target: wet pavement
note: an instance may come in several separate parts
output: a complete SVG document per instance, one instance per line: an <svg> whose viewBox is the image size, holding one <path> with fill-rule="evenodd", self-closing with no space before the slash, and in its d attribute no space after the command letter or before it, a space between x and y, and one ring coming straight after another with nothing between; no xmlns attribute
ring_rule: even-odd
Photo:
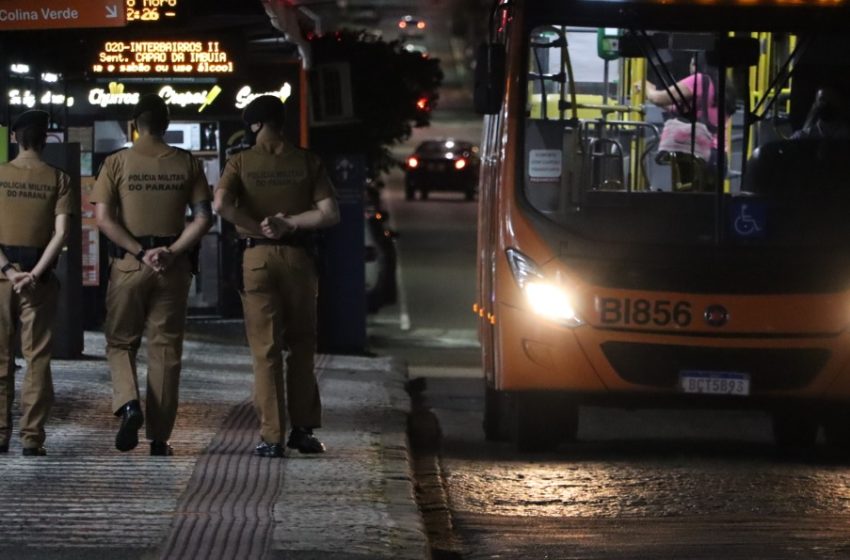
<svg viewBox="0 0 850 560"><path fill-rule="evenodd" d="M110 412L110 386L101 333L86 333L84 360L54 360L53 369L57 403L47 427L47 458L22 457L19 441L14 439L8 455L0 455L1 524L0 559L151 558L370 558L427 559L428 547L414 497L406 431L409 398L405 392L406 366L389 358L320 356L317 365L324 406L324 428L317 432L329 448L322 456L302 456L290 450L286 459L264 459L250 454L259 437L251 403L251 366L238 323L192 325L186 346L178 418L172 441L174 457L150 457L146 441L127 454L113 449L117 420ZM140 386L144 385L145 365L141 355Z"/></svg>
<svg viewBox="0 0 850 560"><path fill-rule="evenodd" d="M713 559L850 559L850 463L846 456L822 444L808 452L782 453L772 443L770 418L764 413L749 411L689 411L582 408L578 441L546 454L519 454L511 443L485 442L481 429L483 400L482 379L429 379L425 397L442 428L441 463L454 539L447 546L434 542L435 555L444 548L462 558Z"/></svg>

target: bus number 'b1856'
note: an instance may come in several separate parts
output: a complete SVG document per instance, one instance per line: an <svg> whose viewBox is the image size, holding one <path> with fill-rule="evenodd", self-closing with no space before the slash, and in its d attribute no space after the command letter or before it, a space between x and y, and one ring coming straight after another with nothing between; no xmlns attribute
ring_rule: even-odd
<svg viewBox="0 0 850 560"><path fill-rule="evenodd" d="M599 297L597 304L601 324L608 326L639 326L652 325L663 327L673 324L679 327L686 327L690 325L692 320L691 303L686 301L657 300Z"/></svg>

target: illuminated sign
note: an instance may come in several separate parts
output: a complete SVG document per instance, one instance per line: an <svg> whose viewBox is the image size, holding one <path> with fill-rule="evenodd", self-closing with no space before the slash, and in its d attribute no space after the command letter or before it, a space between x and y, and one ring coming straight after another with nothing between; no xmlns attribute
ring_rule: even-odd
<svg viewBox="0 0 850 560"><path fill-rule="evenodd" d="M220 86L214 86L211 90L195 91L179 91L169 85L165 85L158 91L158 95L164 99L167 105L183 107L194 105L200 106L199 112L212 103L221 91ZM89 91L88 101L90 105L97 106L104 108L121 105L132 106L138 103L141 93L126 91L123 83L111 82L106 90L102 88L94 88Z"/></svg>
<svg viewBox="0 0 850 560"><path fill-rule="evenodd" d="M64 94L54 93L50 91L46 91L39 97L29 90L11 89L8 93L9 106L23 106L31 109L35 107L37 102L43 105L66 105L70 107L74 105L74 98L70 96L66 97Z"/></svg>
<svg viewBox="0 0 850 560"><path fill-rule="evenodd" d="M126 18L128 23L133 22L157 22L163 19L173 18L177 15L176 10L179 3L178 0L126 0Z"/></svg>
<svg viewBox="0 0 850 560"><path fill-rule="evenodd" d="M291 95L292 91L292 87L289 83L285 83L280 90L277 91L253 93L251 86L243 86L237 93L235 106L239 109L243 109L252 101L256 98L263 95L271 95L279 97L284 104Z"/></svg>
<svg viewBox="0 0 850 560"><path fill-rule="evenodd" d="M121 0L40 0L36 3L32 0L1 0L0 5L0 30L106 27L122 27L126 24Z"/></svg>
<svg viewBox="0 0 850 560"><path fill-rule="evenodd" d="M190 41L107 41L98 54L96 63L90 68L94 74L122 74L126 75L155 74L179 75L184 74L233 74L234 64L229 55L221 46L218 41Z"/></svg>

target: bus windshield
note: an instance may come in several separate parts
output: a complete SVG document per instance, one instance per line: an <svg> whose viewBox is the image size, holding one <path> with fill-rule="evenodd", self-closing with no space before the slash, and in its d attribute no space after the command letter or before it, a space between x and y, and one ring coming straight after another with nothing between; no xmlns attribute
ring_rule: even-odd
<svg viewBox="0 0 850 560"><path fill-rule="evenodd" d="M724 67L718 64L717 41L733 34L680 30L591 28L541 24L528 31L522 190L530 208L573 234L592 240L632 244L743 244L782 247L846 247L850 237L850 70L842 55L850 44L844 35L823 33L811 36L753 30L733 35L758 40L758 60L747 66Z"/></svg>

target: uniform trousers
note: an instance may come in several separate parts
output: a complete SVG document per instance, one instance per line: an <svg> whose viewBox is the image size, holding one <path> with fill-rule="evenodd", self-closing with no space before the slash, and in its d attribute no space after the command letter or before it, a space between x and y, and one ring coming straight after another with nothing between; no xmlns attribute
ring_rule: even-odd
<svg viewBox="0 0 850 560"><path fill-rule="evenodd" d="M314 260L307 250L301 247L274 245L261 245L245 250L243 261L244 290L241 294L247 336L253 359L254 379L254 403L261 427L261 438L268 443L281 443L287 424L287 412L292 425L307 428L316 428L321 426L321 403L314 365L316 343L317 299L317 277ZM282 355L286 351L286 376Z"/></svg>
<svg viewBox="0 0 850 560"><path fill-rule="evenodd" d="M46 278L20 294L14 292L12 282L4 277L0 279L0 443L8 443L12 433L12 407L14 398L15 338L18 322L20 322L21 350L28 365L22 384L20 432L24 448L41 447L45 440L44 426L54 401L54 393L50 366L52 330L56 312L58 288L58 280L50 273Z"/></svg>
<svg viewBox="0 0 850 560"><path fill-rule="evenodd" d="M147 336L148 371L145 404L146 437L151 440L166 441L170 438L176 417L188 293L191 281L191 267L188 255L178 255L166 271L158 273L129 254L112 262L106 300L107 314L104 330L107 344L107 358L112 376L113 390L112 408L116 413L129 401L140 400L136 361L143 334Z"/></svg>

